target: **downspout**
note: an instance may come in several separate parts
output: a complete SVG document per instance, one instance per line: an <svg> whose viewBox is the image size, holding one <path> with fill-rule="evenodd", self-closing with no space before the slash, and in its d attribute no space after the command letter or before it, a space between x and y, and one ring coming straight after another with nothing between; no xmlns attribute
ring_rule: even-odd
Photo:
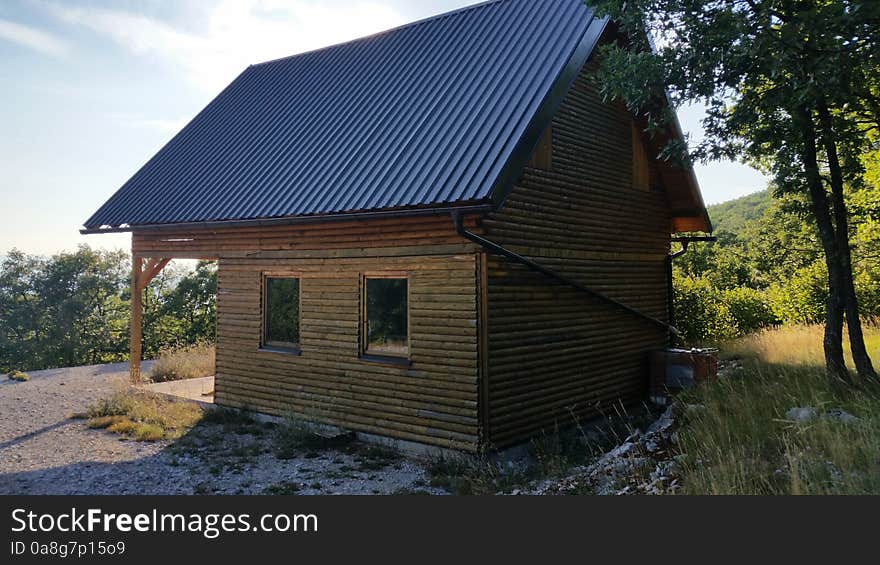
<svg viewBox="0 0 880 565"><path fill-rule="evenodd" d="M657 325L676 337L680 332L670 324L635 309L625 304L607 296L559 273L541 265L502 246L465 229L462 222L460 213L452 212L452 219L456 230L459 235L479 245L491 253L505 257L547 277L583 292L600 301Z"/></svg>
<svg viewBox="0 0 880 565"><path fill-rule="evenodd" d="M681 243L682 247L680 250L671 253L666 256L667 296L668 319L670 324L674 325L675 321L674 312L674 298L673 273L673 260L687 252L690 243L698 241L713 242L717 241L717 237L711 236L682 236L672 238L671 241ZM674 336L670 335L670 346L674 346Z"/></svg>

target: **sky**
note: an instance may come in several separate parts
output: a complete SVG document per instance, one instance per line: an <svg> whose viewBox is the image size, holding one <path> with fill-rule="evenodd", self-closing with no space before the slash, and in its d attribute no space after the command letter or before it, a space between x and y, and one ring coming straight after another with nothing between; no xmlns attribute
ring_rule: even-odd
<svg viewBox="0 0 880 565"><path fill-rule="evenodd" d="M95 210L248 65L348 40L473 3L465 0L0 0L0 207L4 212L0 226L0 255L14 247L28 253L48 255L86 243L94 247L129 249L129 234L79 235L80 226ZM707 204L721 202L765 188L768 179L746 166L735 163L719 163L695 168ZM684 129L699 139L701 109L686 108L678 113Z"/></svg>

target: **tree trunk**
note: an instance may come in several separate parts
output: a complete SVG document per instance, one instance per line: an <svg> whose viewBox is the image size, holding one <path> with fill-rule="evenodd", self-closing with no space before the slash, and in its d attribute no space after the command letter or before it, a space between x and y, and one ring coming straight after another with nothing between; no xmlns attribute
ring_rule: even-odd
<svg viewBox="0 0 880 565"><path fill-rule="evenodd" d="M833 120L827 107L823 101L819 107L820 122L823 132L821 138L828 160L832 191L832 199L836 228L836 238L840 260L843 304L848 328L851 351L856 369L860 378L864 380L878 378L866 348L860 319L852 269L851 250L849 240L848 215L844 193L844 183L835 141L833 135Z"/></svg>
<svg viewBox="0 0 880 565"><path fill-rule="evenodd" d="M824 252L828 274L829 293L826 308L826 320L823 344L825 356L826 372L834 385L840 382L851 383L850 375L845 363L843 352L843 306L841 264L834 226L831 218L827 194L822 184L818 166L815 129L810 111L802 107L798 112L803 142L801 160L806 174L813 212Z"/></svg>

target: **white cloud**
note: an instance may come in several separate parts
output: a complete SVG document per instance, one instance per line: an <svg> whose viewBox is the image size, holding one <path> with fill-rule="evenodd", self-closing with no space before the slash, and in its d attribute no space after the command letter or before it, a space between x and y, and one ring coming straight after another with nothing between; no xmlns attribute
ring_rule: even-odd
<svg viewBox="0 0 880 565"><path fill-rule="evenodd" d="M193 31L139 13L93 7L73 7L55 3L45 5L51 13L67 23L84 27L110 38L139 56L155 58L178 67L195 85L210 91L217 91L229 82L249 64L286 56L376 32L403 23L402 17L389 6L369 0L353 0L331 4L317 0L220 0L208 13L207 21Z"/></svg>
<svg viewBox="0 0 880 565"><path fill-rule="evenodd" d="M45 54L57 57L65 57L69 51L69 47L67 43L48 33L33 28L28 26L0 19L0 38L4 39L35 50Z"/></svg>

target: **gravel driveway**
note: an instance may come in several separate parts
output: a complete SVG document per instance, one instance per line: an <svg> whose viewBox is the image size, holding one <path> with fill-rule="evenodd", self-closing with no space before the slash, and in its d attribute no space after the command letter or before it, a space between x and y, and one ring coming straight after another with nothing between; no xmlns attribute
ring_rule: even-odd
<svg viewBox="0 0 880 565"><path fill-rule="evenodd" d="M0 377L0 494L248 494L271 493L324 494L386 494L400 492L440 492L427 486L427 474L420 463L356 444L332 449L308 450L278 459L273 448L274 430L268 425L230 431L217 424L200 424L180 440L149 443L128 441L106 431L89 429L83 420L70 420L70 414L84 410L92 402L127 386L127 363L30 372L31 381L17 382Z"/></svg>

